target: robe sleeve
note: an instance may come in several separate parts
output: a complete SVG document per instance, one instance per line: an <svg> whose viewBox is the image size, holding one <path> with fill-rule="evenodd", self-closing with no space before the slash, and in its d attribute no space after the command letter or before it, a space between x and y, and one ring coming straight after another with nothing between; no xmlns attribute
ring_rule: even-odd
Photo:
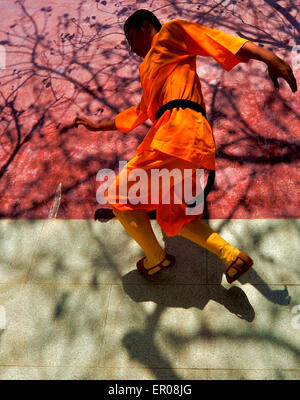
<svg viewBox="0 0 300 400"><path fill-rule="evenodd" d="M230 35L229 34L219 30L210 28L193 22L178 19L169 22L168 28L169 32L176 43L175 45L181 47L187 54L205 56L210 56L216 60L226 71L230 71L234 66L241 62L247 63L250 59L245 59L235 55L239 50L248 40L244 38Z"/></svg>
<svg viewBox="0 0 300 400"><path fill-rule="evenodd" d="M124 133L128 133L132 131L136 127L141 124L145 122L148 118L147 110L144 101L142 97L140 102L135 106L133 106L121 112L115 116L115 123L118 131Z"/></svg>

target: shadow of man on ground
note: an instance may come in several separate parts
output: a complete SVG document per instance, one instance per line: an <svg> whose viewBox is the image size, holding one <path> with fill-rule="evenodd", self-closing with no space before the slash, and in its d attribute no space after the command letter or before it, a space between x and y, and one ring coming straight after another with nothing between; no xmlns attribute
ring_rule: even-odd
<svg viewBox="0 0 300 400"><path fill-rule="evenodd" d="M131 271L122 278L123 289L134 302L143 302L150 301L165 307L173 307L186 309L193 307L203 310L210 300L212 300L224 306L227 310L240 318L250 322L254 321L255 312L243 290L236 286L226 289L221 284L223 271L218 268L218 274L214 276L213 283L210 283L208 277L207 258L208 252L194 243L188 240L178 236L170 237L163 236L166 252L173 254L176 258L176 265L169 270L165 270L146 278L140 275L137 270Z"/></svg>
<svg viewBox="0 0 300 400"><path fill-rule="evenodd" d="M202 276L201 284L207 283L210 284L221 284L224 267L223 263L214 255L194 244L179 236L173 237L168 237L162 232L165 245L165 250L169 253L175 255L177 260L177 265L184 265L184 268L176 270L176 283L185 283L189 273L192 272ZM288 305L291 299L286 286L281 290L272 290L263 280L252 267L247 273L238 280L242 284L251 283L263 295L270 301L279 305ZM115 218L111 209L100 208L96 210L94 219L103 222L107 222L112 219ZM150 220L155 220L156 216L155 211L148 213ZM213 267L210 271L209 260L212 261ZM175 275L167 277L173 280ZM234 289L236 295L239 289ZM154 276L149 279L156 279ZM218 298L218 292L215 297ZM159 274L160 278L161 281L161 274ZM162 283L165 283L163 278Z"/></svg>
<svg viewBox="0 0 300 400"><path fill-rule="evenodd" d="M171 307L186 309L193 307L203 310L210 300L215 301L239 318L251 323L255 317L255 312L243 290L236 286L228 290L221 285L221 278L219 284L206 285L206 257L205 250L188 241L178 246L177 240L183 239L177 237L176 240L167 241L166 248L172 247L173 254L177 257L177 264L171 269L162 271L150 277L144 277L135 269L123 276L122 281L124 291L135 303L146 302L154 302L154 311L146 316L145 329L133 329L126 333L122 340L122 344L126 349L130 358L148 368L157 379L178 380L177 372L173 368L171 362L161 351L156 342L155 337L158 333L159 320L163 312Z"/></svg>
<svg viewBox="0 0 300 400"><path fill-rule="evenodd" d="M224 265L218 257L211 253L196 245L192 246L189 245L187 240L179 236L173 237L168 237L163 234L163 239L165 243L165 248L167 253L173 254L181 259L182 266L189 259L200 260L195 264L199 264L201 259L202 260L206 261L206 271L201 272L206 274L206 281L208 285L216 285L221 284L223 274L225 273L225 269ZM268 285L259 275L255 270L255 265L244 275L237 280L243 285L247 283L252 285L266 298L270 301L275 304L286 306L290 303L291 297L290 297L286 286L281 290L274 290L268 286Z"/></svg>
<svg viewBox="0 0 300 400"><path fill-rule="evenodd" d="M168 285L159 282L158 276L149 279L141 277L141 285L137 284L137 277L138 271L132 270L122 278L123 287L128 296L135 302L152 302L161 306L187 309L193 307L203 310L210 300L212 300L224 306L230 312L236 315L236 316L249 322L253 321L255 316L255 312L243 290L236 286L227 290L222 285L180 284L172 284ZM159 274L171 274L171 271L163 271Z"/></svg>

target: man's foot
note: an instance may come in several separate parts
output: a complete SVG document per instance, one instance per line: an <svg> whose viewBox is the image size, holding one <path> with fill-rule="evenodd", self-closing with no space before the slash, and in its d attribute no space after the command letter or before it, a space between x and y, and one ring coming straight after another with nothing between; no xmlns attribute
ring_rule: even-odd
<svg viewBox="0 0 300 400"><path fill-rule="evenodd" d="M161 270L173 267L174 266L176 262L176 258L170 254L166 254L162 261L156 264L151 266L147 261L146 257L141 258L137 263L136 265L138 270L142 275L147 276L153 275Z"/></svg>
<svg viewBox="0 0 300 400"><path fill-rule="evenodd" d="M231 284L232 283L238 279L246 272L251 268L253 264L253 260L248 256L244 253L240 251L237 257L226 269L226 277L227 281Z"/></svg>

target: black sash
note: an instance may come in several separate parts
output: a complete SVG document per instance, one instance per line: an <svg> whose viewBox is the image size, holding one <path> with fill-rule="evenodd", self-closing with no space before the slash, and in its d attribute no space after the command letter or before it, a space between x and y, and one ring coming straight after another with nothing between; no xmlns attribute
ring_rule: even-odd
<svg viewBox="0 0 300 400"><path fill-rule="evenodd" d="M160 118L166 110L170 110L171 109L180 107L183 108L189 108L199 112L206 118L207 118L206 113L203 107L199 104L195 102L188 100L183 99L179 99L177 100L173 100L165 104L157 111L156 116L156 120Z"/></svg>

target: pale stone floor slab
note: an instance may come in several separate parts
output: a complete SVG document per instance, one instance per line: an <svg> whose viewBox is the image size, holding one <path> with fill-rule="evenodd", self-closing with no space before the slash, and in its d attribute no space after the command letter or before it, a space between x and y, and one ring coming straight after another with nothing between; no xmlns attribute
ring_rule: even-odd
<svg viewBox="0 0 300 400"><path fill-rule="evenodd" d="M177 265L146 280L135 269L136 260L143 255L140 249L129 237L116 220L105 223L76 220L13 221L4 219L1 224L0 305L0 379L57 379L170 380L291 379L300 379L300 291L299 238L300 224L298 220L215 220L209 222L227 240L250 254L255 261L255 267L233 285L229 285L224 278L224 268L216 256L179 237L165 238L154 221L153 226L159 240L171 254L177 257Z"/></svg>

